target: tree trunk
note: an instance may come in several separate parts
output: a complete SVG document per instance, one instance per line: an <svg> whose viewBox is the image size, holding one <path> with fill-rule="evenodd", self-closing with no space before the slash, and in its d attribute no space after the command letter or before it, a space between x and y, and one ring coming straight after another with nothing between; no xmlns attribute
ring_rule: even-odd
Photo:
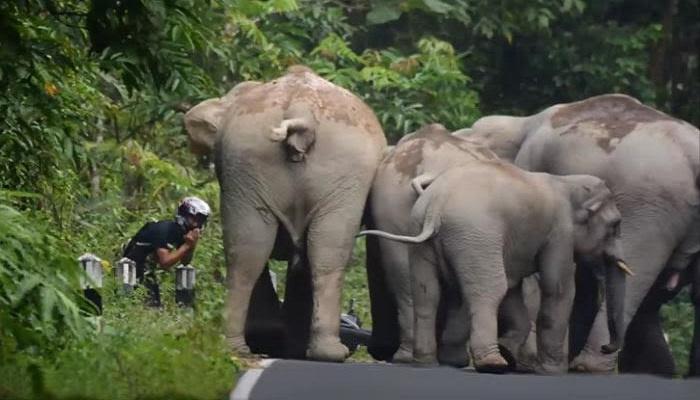
<svg viewBox="0 0 700 400"><path fill-rule="evenodd" d="M91 160L90 165L89 174L90 172L90 180L91 196L94 198L98 197L100 193L100 173L95 160ZM98 129L97 137L96 138L96 142L98 145L103 142L103 128L101 120L99 120L97 125Z"/></svg>
<svg viewBox="0 0 700 400"><path fill-rule="evenodd" d="M670 109L672 96L667 87L669 80L671 85L671 92L673 89L673 84L671 71L672 67L669 62L669 54L673 39L673 23L677 8L677 4L678 0L667 0L662 19L662 38L652 46L649 61L649 71L650 77L656 89L656 105L661 108L666 110Z"/></svg>

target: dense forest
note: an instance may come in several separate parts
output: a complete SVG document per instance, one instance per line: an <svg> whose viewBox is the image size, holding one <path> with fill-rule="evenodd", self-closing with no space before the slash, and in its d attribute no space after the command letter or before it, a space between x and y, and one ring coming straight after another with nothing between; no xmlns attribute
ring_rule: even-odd
<svg viewBox="0 0 700 400"><path fill-rule="evenodd" d="M623 92L676 117L700 125L700 5L695 0L513 0L497 2L482 0L14 0L0 2L0 335L0 398L135 398L140 397L219 398L232 387L235 373L245 368L245 362L227 352L220 330L224 266L218 215L218 188L209 160L190 155L182 122L183 113L200 100L222 95L239 81L273 79L292 64L306 64L324 77L358 94L375 110L391 142L426 123L439 121L451 130L466 127L482 115L501 113L524 115L553 104L610 92ZM79 292L77 256L90 251L101 257L108 272L122 245L146 221L171 217L178 200L188 194L198 195L214 206L214 214L193 262L199 268L196 311L178 310L170 296L162 313L142 309L139 296L119 297L114 279L106 279L104 315L99 322ZM687 292L665 307L665 323L681 372L685 367L692 322ZM361 317L370 324L360 244L346 276L345 301L354 297ZM173 292L172 278L164 289Z"/></svg>

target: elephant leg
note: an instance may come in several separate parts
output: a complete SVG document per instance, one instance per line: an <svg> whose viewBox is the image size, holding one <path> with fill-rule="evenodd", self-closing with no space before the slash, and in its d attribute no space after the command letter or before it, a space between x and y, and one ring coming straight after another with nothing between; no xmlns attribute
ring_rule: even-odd
<svg viewBox="0 0 700 400"><path fill-rule="evenodd" d="M339 340L340 316L340 304L344 270L349 260L353 247L355 234L357 233L362 212L361 208L354 210L356 223L352 224L352 210L340 208L326 213L319 211L319 216L311 222L307 235L307 252L310 268L313 300L309 347L306 354L308 358L321 361L331 361L342 362L349 354L348 349Z"/></svg>
<svg viewBox="0 0 700 400"><path fill-rule="evenodd" d="M239 206L235 207L222 201L222 217L226 260L228 268L227 277L227 293L225 302L226 318L225 332L227 340L232 349L242 353L250 353L244 337L245 326L253 290L265 266L274 246L278 225L277 221L267 221L262 218L258 211L251 207Z"/></svg>
<svg viewBox="0 0 700 400"><path fill-rule="evenodd" d="M438 275L438 265L431 243L422 243L411 248L410 253L411 257L410 270L413 297L414 315L414 334L413 353L414 361L419 364L432 365L437 363L436 321L441 291Z"/></svg>
<svg viewBox="0 0 700 400"><path fill-rule="evenodd" d="M469 355L467 349L467 344L469 337L470 330L469 319L469 306L458 288L450 288L447 290L443 290L443 304L440 306L445 309L444 316L444 325L440 334L440 339L438 345L438 359L441 364L462 368L469 365Z"/></svg>
<svg viewBox="0 0 700 400"><path fill-rule="evenodd" d="M696 301L694 304L694 330L689 357L689 366L688 377L692 377L697 378L700 374L700 304Z"/></svg>
<svg viewBox="0 0 700 400"><path fill-rule="evenodd" d="M387 277L391 277L387 281L388 287L395 300L397 311L397 315L399 347L393 355L392 362L401 363L409 363L413 361L413 327L414 319L413 300L411 290L410 268L409 261L409 248L407 245L384 239L379 239L379 243L381 251L382 263Z"/></svg>
<svg viewBox="0 0 700 400"><path fill-rule="evenodd" d="M469 306L471 329L469 339L469 345L475 369L480 372L504 372L509 363L501 356L498 347L498 325L497 316L499 306L507 291L507 283L501 249L499 248L489 250L488 246L478 247L473 245L474 251L463 249L455 251L445 250L458 281L462 286L463 299Z"/></svg>
<svg viewBox="0 0 700 400"><path fill-rule="evenodd" d="M669 346L664 337L660 312L661 306L677 295L682 285L678 285L673 291L667 290L666 284L672 271L663 271L643 301L628 327L625 340L625 345L619 355L619 371L626 373L644 373L672 377L675 373L675 362Z"/></svg>
<svg viewBox="0 0 700 400"><path fill-rule="evenodd" d="M541 261L540 270L541 303L536 323L537 335L537 355L538 361L535 372L548 374L555 373L562 373L566 371L568 362L567 356L568 352L567 340L568 326L574 299L575 289L575 269L571 253L572 245L562 238L555 242L550 242L539 256Z"/></svg>
<svg viewBox="0 0 700 400"><path fill-rule="evenodd" d="M387 280L386 268L382 265L379 239L369 235L366 239L366 270L368 278L368 286L370 299L372 323L372 336L368 348L369 354L377 360L383 361L390 360L399 347L399 327L396 300L390 291Z"/></svg>
<svg viewBox="0 0 700 400"><path fill-rule="evenodd" d="M591 329L598 310L599 298L599 281L594 275L593 270L594 266L582 264L577 265L575 276L576 290L571 317L569 325L569 354L571 358L582 350L585 344Z"/></svg>
<svg viewBox="0 0 700 400"><path fill-rule="evenodd" d="M269 273L268 267L266 267L256 283L252 292L245 328L245 340L251 351L258 354L266 354L272 357L283 357L285 353L284 349L285 341L284 342L285 333L281 309L281 305L277 294L274 289Z"/></svg>
<svg viewBox="0 0 700 400"><path fill-rule="evenodd" d="M527 308L524 304L522 283L509 289L500 305L499 312L498 326L500 331L499 338L499 343L502 355L509 361L509 364L512 369L521 369L528 370L528 366L532 366L532 360L522 360L518 359L521 347L524 345L529 335L531 326ZM525 365L520 367L521 362Z"/></svg>
<svg viewBox="0 0 700 400"><path fill-rule="evenodd" d="M658 232L651 231L647 232L640 228L628 237L623 234L623 245L626 261L634 271L636 275L627 277L625 300L625 320L629 323L669 258L673 248L658 237ZM596 315L585 345L582 350L570 363L570 369L580 372L612 372L616 368L618 353L602 354L601 347L610 341L607 325L607 316L605 304L601 304ZM644 221L641 227L656 226L658 221ZM627 229L623 226L623 232ZM625 220L623 215L623 225Z"/></svg>
<svg viewBox="0 0 700 400"><path fill-rule="evenodd" d="M694 308L694 332L690 351L689 368L688 377L696 377L700 376L700 255L697 255L694 263L690 272L691 282L691 298Z"/></svg>
<svg viewBox="0 0 700 400"><path fill-rule="evenodd" d="M523 279L522 286L524 302L526 307L530 324L530 331L524 344L522 345L516 358L517 362L516 366L519 371L526 372L534 372L537 356L537 346L536 321L540 306L541 294L539 283L539 272Z"/></svg>
<svg viewBox="0 0 700 400"><path fill-rule="evenodd" d="M305 254L301 253L295 254L288 264L287 275L285 289L285 299L283 306L286 330L285 341L286 357L297 359L304 359L309 342L312 306L312 297L311 276L309 264Z"/></svg>
<svg viewBox="0 0 700 400"><path fill-rule="evenodd" d="M660 313L661 302L653 304L653 299L646 299L639 309L628 328L624 347L619 356L619 372L624 373L644 373L672 377L675 373L675 363L669 347L663 335L662 324Z"/></svg>

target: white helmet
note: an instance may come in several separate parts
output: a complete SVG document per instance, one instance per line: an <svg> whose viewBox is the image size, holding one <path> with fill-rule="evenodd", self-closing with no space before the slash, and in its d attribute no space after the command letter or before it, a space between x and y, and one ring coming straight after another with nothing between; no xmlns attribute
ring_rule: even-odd
<svg viewBox="0 0 700 400"><path fill-rule="evenodd" d="M181 225L187 227L187 217L189 216L194 217L195 221L196 221L195 226L189 226L190 229L197 228L201 228L206 224L208 216L212 213L210 207L204 200L194 196L184 197L177 209L176 218L177 222Z"/></svg>

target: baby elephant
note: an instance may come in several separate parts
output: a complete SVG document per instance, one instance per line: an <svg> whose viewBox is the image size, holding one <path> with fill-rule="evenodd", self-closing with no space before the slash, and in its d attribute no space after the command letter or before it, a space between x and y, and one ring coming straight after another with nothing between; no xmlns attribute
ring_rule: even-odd
<svg viewBox="0 0 700 400"><path fill-rule="evenodd" d="M415 231L422 230L417 236L403 236L375 230L361 232L415 244L411 250L411 273L414 301L414 361L423 364L436 363L435 323L440 292L446 285L457 288L469 311L471 330L464 333L464 343L468 341L476 370L486 372L503 372L508 364L499 351L497 313L508 290L519 294L522 278L540 272L541 305L537 321L537 373L562 373L567 369L567 351L564 345L575 291L575 257L604 260L605 269L599 275L605 282L611 343L602 347L605 352L617 351L623 338L623 315L626 265L623 261L619 241L620 214L614 202L612 194L601 179L586 175L556 176L543 173L531 173L501 161L477 161L449 170L435 178L423 175L414 179L411 184L420 195L411 211ZM521 305L522 315L527 315L521 296L513 296ZM527 339L522 336L519 345Z"/></svg>

